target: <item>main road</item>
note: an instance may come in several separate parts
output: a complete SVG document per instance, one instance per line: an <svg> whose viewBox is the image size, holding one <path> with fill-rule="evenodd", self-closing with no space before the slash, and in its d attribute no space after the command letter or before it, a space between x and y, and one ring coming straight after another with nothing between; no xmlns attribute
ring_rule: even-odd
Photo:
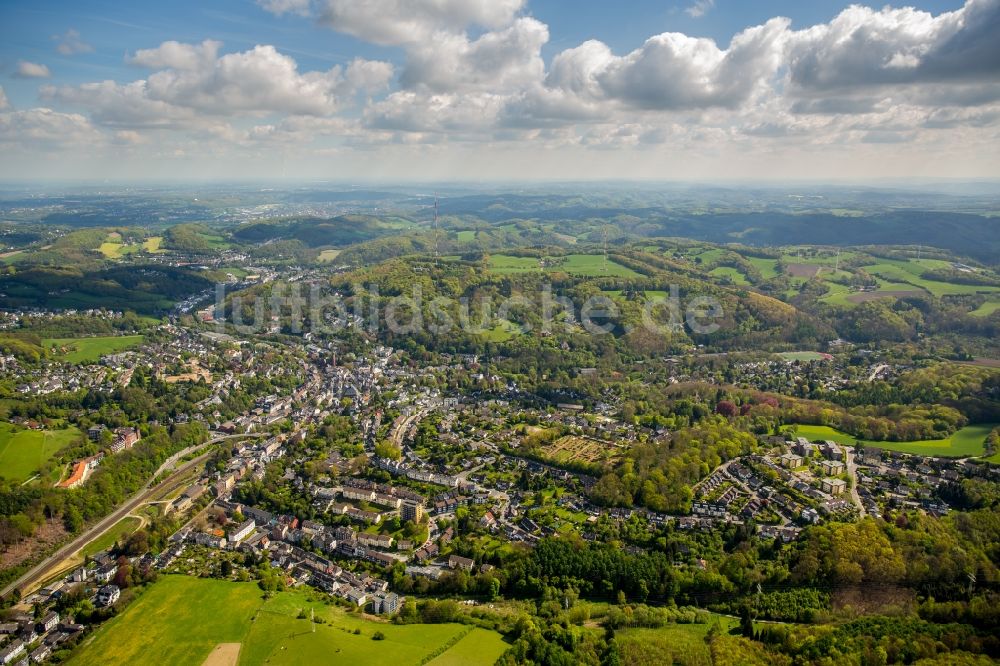
<svg viewBox="0 0 1000 666"><path fill-rule="evenodd" d="M217 437L197 446L187 448L170 457L141 489L111 513L87 528L73 539L62 546L0 591L0 597L6 597L15 590L20 590L22 599L55 573L52 569L112 528L123 518L153 497L165 487L172 483L208 458L212 451L203 453L179 466L167 477L162 481L154 484L155 479L178 462L180 458L224 440L249 435L228 435Z"/></svg>

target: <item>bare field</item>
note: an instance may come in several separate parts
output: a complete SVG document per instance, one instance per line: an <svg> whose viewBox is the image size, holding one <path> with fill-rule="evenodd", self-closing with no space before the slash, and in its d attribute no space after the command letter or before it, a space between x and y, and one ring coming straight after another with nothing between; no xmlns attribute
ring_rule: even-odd
<svg viewBox="0 0 1000 666"><path fill-rule="evenodd" d="M203 662L203 666L236 666L239 660L239 656L242 644L240 643L220 643L215 648Z"/></svg>
<svg viewBox="0 0 1000 666"><path fill-rule="evenodd" d="M811 278L819 272L821 266L809 264L793 263L786 266L785 271L789 276L796 277Z"/></svg>

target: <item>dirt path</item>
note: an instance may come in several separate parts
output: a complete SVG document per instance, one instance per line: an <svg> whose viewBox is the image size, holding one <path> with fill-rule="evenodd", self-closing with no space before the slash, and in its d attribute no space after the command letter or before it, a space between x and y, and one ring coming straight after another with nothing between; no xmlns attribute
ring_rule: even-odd
<svg viewBox="0 0 1000 666"><path fill-rule="evenodd" d="M203 666L234 666L238 663L241 647L241 643L219 643L213 650L203 663Z"/></svg>

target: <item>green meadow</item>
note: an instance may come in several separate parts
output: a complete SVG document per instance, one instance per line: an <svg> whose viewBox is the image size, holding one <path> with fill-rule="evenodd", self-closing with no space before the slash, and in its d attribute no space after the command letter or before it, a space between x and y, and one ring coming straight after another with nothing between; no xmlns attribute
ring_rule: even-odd
<svg viewBox="0 0 1000 666"><path fill-rule="evenodd" d="M99 360L100 356L116 353L137 346L143 342L143 335L131 335L129 336L111 336L76 338L49 338L42 341L43 347L49 351L53 360L75 363L91 362Z"/></svg>
<svg viewBox="0 0 1000 666"><path fill-rule="evenodd" d="M1000 310L1000 301L988 301L969 313L970 315L980 317L988 317L998 310Z"/></svg>
<svg viewBox="0 0 1000 666"><path fill-rule="evenodd" d="M823 440L828 439L842 444L853 445L860 441L866 446L916 455L939 457L966 457L983 455L985 438L997 424L978 424L964 427L947 438L931 440L920 440L908 442L876 441L864 441L826 426L798 425L794 435L806 437L811 440Z"/></svg>
<svg viewBox="0 0 1000 666"><path fill-rule="evenodd" d="M426 663L442 664L493 664L508 647L498 633L457 624L402 625L370 620L320 600L320 596L303 589L278 593L268 600L255 583L240 583L183 576L164 576L118 615L96 630L68 659L69 664L100 664L111 666L147 663L200 666L218 643L241 643L240 665L321 663L415 665ZM311 610L320 621L314 624L307 618ZM376 630L385 637L381 640L373 640Z"/></svg>
<svg viewBox="0 0 1000 666"><path fill-rule="evenodd" d="M30 430L8 423L0 423L0 476L15 481L23 481L30 478L49 460L59 451L74 441L81 433L76 427L58 430Z"/></svg>
<svg viewBox="0 0 1000 666"><path fill-rule="evenodd" d="M725 266L720 266L709 271L709 274L717 277L728 278L736 285L749 285L750 283L742 272L733 267Z"/></svg>
<svg viewBox="0 0 1000 666"><path fill-rule="evenodd" d="M994 287L951 283L925 279L920 276L928 270L943 269L950 267L950 262L933 259L918 259L903 260L881 259L877 263L868 265L864 267L868 272L890 280L910 283L926 290L935 296L970 294L990 292L991 293L1000 292L1000 287Z"/></svg>

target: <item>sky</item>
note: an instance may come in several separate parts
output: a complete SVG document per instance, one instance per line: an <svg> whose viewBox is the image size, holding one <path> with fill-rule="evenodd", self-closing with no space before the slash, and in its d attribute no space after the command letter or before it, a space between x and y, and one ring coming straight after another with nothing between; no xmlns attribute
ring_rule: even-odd
<svg viewBox="0 0 1000 666"><path fill-rule="evenodd" d="M176 0L170 3L123 3L104 0L1 1L0 6L0 179L75 180L543 181L592 180L863 180L875 178L1000 179L1000 0L922 1L915 5L854 5L828 0L629 0Z"/></svg>

